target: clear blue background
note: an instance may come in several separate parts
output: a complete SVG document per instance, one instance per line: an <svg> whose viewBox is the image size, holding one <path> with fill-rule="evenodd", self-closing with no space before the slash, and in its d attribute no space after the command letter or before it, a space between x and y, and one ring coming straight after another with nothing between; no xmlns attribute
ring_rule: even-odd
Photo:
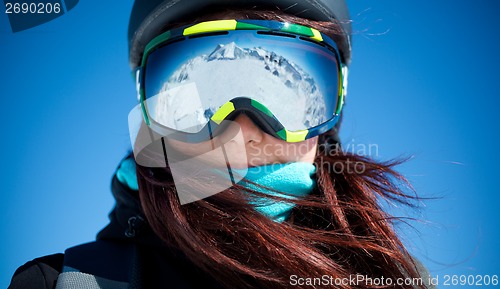
<svg viewBox="0 0 500 289"><path fill-rule="evenodd" d="M409 213L423 221L412 224L415 228L398 226L407 245L442 282L443 274L500 274L497 222L500 218L497 187L499 128L499 54L500 2L491 0L462 1L442 0L402 1L398 0L382 1L350 0L354 29L354 49L349 91L342 131L343 142L356 146L377 144L379 160L405 155L414 155L413 159L400 167L422 196L440 198L426 202L420 213ZM6 14L0 15L0 130L1 134L0 153L0 221L0 287L7 287L16 268L35 257L64 251L67 247L93 240L96 234L107 222L107 215L114 205L109 188L111 177L119 161L129 149L126 115L135 104L135 90L128 66L126 31L131 2L119 1L81 1L72 11L53 21L28 31L11 34Z"/></svg>

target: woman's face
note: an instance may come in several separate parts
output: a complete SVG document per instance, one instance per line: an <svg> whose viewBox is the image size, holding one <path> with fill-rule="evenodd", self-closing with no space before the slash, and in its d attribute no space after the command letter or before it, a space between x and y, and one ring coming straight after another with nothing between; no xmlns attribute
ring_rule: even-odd
<svg viewBox="0 0 500 289"><path fill-rule="evenodd" d="M228 161L232 168L245 168L279 163L302 162L313 163L315 158L318 138L316 137L300 142L294 143L290 143L274 137L264 132L246 115L240 114L235 120L230 123L224 131L212 140L199 143L186 143L171 139L167 140L170 146L184 155L202 157L207 162L211 163L216 166L225 166ZM222 154L210 153L222 149L227 157L220 157Z"/></svg>
<svg viewBox="0 0 500 289"><path fill-rule="evenodd" d="M302 142L290 143L274 137L262 131L258 126L254 124L250 118L241 113L228 127L223 133L217 136L212 140L199 143L186 143L171 139L167 141L172 148L185 155L192 156L196 156L198 158L205 153L204 160L216 166L225 167L228 163L234 168L245 168L279 163L300 162L313 163L315 158L317 147L318 137L311 138ZM222 13L215 13L211 15L207 15L201 20L206 21L218 19L236 19L245 18L248 16L237 11L225 11ZM222 147L226 156L222 157L220 153L210 153Z"/></svg>

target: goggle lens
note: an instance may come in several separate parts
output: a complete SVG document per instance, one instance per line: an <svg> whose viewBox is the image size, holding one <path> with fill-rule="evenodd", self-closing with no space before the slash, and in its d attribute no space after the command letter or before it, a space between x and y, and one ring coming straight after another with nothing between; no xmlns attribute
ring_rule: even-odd
<svg viewBox="0 0 500 289"><path fill-rule="evenodd" d="M144 66L144 107L150 122L157 126L185 133L199 133L213 120L217 125L237 107L230 107L231 100L238 98L247 98L253 100L254 108L269 115L271 120L279 123L270 126L293 132L308 130L322 125L336 118L341 99L342 79L338 53L333 47L296 35L254 30L234 30L195 36L178 38L168 41L148 54Z"/></svg>

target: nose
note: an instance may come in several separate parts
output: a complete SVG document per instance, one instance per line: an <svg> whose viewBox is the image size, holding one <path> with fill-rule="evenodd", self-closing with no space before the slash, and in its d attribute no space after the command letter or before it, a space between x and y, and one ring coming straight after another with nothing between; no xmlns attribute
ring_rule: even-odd
<svg viewBox="0 0 500 289"><path fill-rule="evenodd" d="M245 144L258 144L262 142L264 137L264 133L248 116L244 114L240 114L234 121L235 122L240 126L241 133L242 133Z"/></svg>

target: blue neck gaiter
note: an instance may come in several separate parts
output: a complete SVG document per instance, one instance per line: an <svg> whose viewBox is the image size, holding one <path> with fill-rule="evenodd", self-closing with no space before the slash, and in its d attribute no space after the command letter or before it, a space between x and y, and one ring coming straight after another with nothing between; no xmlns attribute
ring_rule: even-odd
<svg viewBox="0 0 500 289"><path fill-rule="evenodd" d="M133 158L127 158L122 161L116 173L116 177L120 182L128 187L133 190L138 190L138 184L136 172L136 164Z"/></svg>
<svg viewBox="0 0 500 289"><path fill-rule="evenodd" d="M286 198L292 197L266 189L271 188L279 192L290 194L299 198L304 197L311 193L316 186L316 182L313 178L316 168L313 164L301 162L294 162L292 163L278 164L250 167L242 180L239 184L249 189L274 196L278 196ZM255 210L268 217L272 220L279 223L285 221L296 204L280 201L264 197L253 197L251 203L255 206ZM136 171L136 165L133 159L126 159L121 163L116 175L119 181L133 190L138 190ZM261 186L260 187L244 181L245 179ZM234 171L243 175L244 171L234 170Z"/></svg>
<svg viewBox="0 0 500 289"><path fill-rule="evenodd" d="M240 181L239 184L247 188L274 196L278 196L286 198L291 198L291 196L285 195L277 192L290 194L299 198L304 197L311 193L316 186L316 182L313 178L316 168L313 164L301 162L292 162L294 163L274 164L249 168L244 180ZM294 203L275 200L264 197L254 197L251 202L255 206L255 210L268 217L274 221L280 223L286 220L295 206ZM245 179L264 187L262 188L250 183L244 181ZM266 188L270 188L279 192L272 191Z"/></svg>

